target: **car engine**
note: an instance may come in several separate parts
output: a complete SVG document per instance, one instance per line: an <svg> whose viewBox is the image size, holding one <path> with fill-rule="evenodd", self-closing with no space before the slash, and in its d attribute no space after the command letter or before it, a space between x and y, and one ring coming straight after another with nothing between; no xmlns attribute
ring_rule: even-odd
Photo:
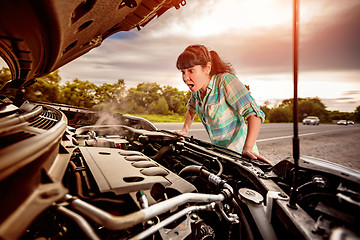
<svg viewBox="0 0 360 240"><path fill-rule="evenodd" d="M122 115L114 115L119 125L96 125L97 113L76 109L77 117L69 112L65 115L64 106L42 104L26 101L18 107L8 99L2 99L1 124L6 127L1 133L1 192L6 194L0 199L1 207L0 235L2 239L191 239L324 239L357 238L360 206L359 173L319 159L301 158L299 175L296 186L293 182L294 164L290 161L283 161L274 166L257 160L250 160L235 152L189 137L180 136L170 132L156 129L152 124L143 119ZM296 205L291 206L289 199L295 186ZM79 126L79 119L84 119L87 115L87 125Z"/></svg>

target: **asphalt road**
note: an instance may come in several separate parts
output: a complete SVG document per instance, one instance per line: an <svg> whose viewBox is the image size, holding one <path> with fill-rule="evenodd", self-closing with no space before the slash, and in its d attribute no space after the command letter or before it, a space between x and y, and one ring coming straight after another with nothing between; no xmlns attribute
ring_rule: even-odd
<svg viewBox="0 0 360 240"><path fill-rule="evenodd" d="M346 126L333 124L307 125L299 124L300 154L319 158L340 164L355 169L360 170L360 124ZM257 141L258 146L261 154L269 160L275 163L286 158L292 158L292 152L293 124L288 123L280 124L262 124ZM205 129L201 123L193 123L188 135L206 141L210 141ZM157 128L172 131L182 129L182 123L154 123Z"/></svg>
<svg viewBox="0 0 360 240"><path fill-rule="evenodd" d="M272 124L262 124L257 141L258 146L272 143L282 142L286 139L292 139L293 135L293 124L289 123L274 123ZM305 125L299 124L299 139L306 136L317 135L321 135L326 133L335 132L353 131L355 129L360 131L360 126L360 125L348 126L339 125L331 124L309 125ZM189 132L188 135L198 139L210 142L208 135L205 129L201 123L193 123ZM161 129L172 131L175 130L181 130L183 123L155 123L155 126ZM359 131L359 139L360 141L360 133Z"/></svg>

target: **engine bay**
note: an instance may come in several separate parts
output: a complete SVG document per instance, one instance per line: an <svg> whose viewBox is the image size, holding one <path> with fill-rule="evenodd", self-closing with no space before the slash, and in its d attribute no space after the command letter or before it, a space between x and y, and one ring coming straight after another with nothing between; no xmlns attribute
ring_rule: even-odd
<svg viewBox="0 0 360 240"><path fill-rule="evenodd" d="M17 144L25 144L29 149L22 148L27 156L32 156L33 160L25 166L20 160L9 168L2 168L1 190L8 195L0 201L9 208L2 209L0 231L4 239L18 238L25 239L216 239L309 239L339 239L343 236L356 238L360 207L359 180L358 172L319 159L301 158L299 175L295 186L293 181L294 173L294 163L285 160L275 165L246 158L234 151L192 138L157 129L152 129L151 124L142 124L138 118L122 119L118 125L91 125L72 127L77 125L71 118L67 119L62 112L49 106L25 102L20 108L13 107L9 117L16 119L27 119L28 124L15 125L2 133L3 139L10 136L18 136L17 132L28 133L23 141L7 144L2 153L15 161L16 151L6 151ZM290 205L291 194L295 194L296 205ZM12 226L19 226L20 222L23 230L14 232ZM65 125L66 121L72 122L73 126Z"/></svg>

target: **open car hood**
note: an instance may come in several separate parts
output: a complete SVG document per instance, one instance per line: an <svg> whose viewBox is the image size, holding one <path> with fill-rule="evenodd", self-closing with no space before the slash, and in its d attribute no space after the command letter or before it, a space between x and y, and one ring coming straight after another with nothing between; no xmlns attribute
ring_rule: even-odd
<svg viewBox="0 0 360 240"><path fill-rule="evenodd" d="M172 7L180 8L181 0L164 0L160 1L152 0L121 0L117 1L101 0L80 0L70 1L48 0L31 1L27 0L14 1L10 0L0 0L0 55L8 65L11 71L13 79L5 88L22 88L32 84L34 79L49 73L100 45L104 39L119 31L128 31L134 28L141 28L154 18L159 16Z"/></svg>

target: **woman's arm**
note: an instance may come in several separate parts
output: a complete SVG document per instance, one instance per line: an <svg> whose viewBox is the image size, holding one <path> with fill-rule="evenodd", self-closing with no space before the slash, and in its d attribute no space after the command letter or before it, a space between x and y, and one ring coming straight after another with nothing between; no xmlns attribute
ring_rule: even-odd
<svg viewBox="0 0 360 240"><path fill-rule="evenodd" d="M226 96L226 100L233 109L238 112L239 116L247 118L248 124L248 129L246 139L243 148L242 154L247 156L253 159L257 159L262 160L267 162L266 159L255 152L252 151L259 133L260 129L261 122L265 120L265 116L261 109L256 105L255 101L246 88L238 78L235 75L227 74L224 77L224 87Z"/></svg>
<svg viewBox="0 0 360 240"><path fill-rule="evenodd" d="M247 156L253 159L257 159L265 161L267 161L265 158L256 153L252 151L257 138L260 130L261 120L262 119L254 115L250 115L247 120L248 122L248 127L247 136L244 145L243 149L242 154Z"/></svg>
<svg viewBox="0 0 360 240"><path fill-rule="evenodd" d="M191 111L188 109L186 113L185 118L184 124L182 130L178 131L178 130L173 132L181 135L186 135L188 132L193 121L195 117L196 113Z"/></svg>

